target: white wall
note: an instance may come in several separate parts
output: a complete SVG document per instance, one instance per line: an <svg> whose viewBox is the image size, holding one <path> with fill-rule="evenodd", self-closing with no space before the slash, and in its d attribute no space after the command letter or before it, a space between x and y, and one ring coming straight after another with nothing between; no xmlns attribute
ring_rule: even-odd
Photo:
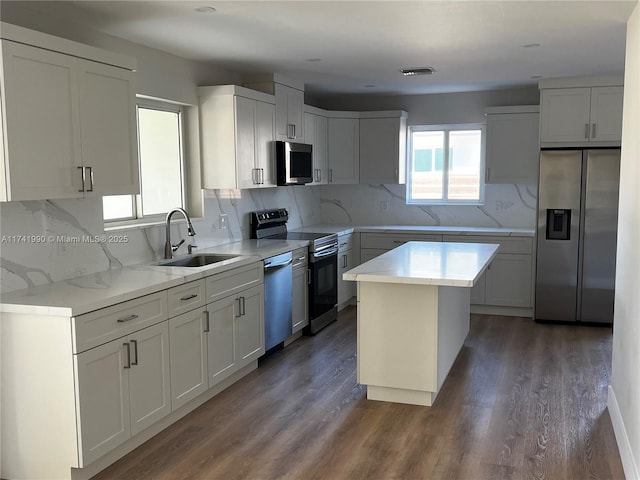
<svg viewBox="0 0 640 480"><path fill-rule="evenodd" d="M640 3L638 3L628 22L626 51L623 125L621 165L620 203L618 225L618 239L612 369L612 376L609 394L609 408L627 480L640 480L640 197L640 79Z"/></svg>

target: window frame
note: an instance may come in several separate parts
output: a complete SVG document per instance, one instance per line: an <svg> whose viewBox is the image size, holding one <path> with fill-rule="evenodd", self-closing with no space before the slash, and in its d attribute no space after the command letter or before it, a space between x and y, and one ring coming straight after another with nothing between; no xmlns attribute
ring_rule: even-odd
<svg viewBox="0 0 640 480"><path fill-rule="evenodd" d="M409 126L407 130L406 183L406 192L405 203L408 205L484 205L486 170L485 156L486 148L486 123L466 123L464 124L413 125ZM447 198L433 199L411 199L411 192L413 177L413 132L436 131L440 131L444 132L443 152L443 165L442 172L443 176L442 185L443 196L447 196L449 181L449 133L453 131L466 131L469 130L480 130L481 134L480 159L479 186L479 199L451 199ZM434 155L433 162L433 169L435 169L436 160Z"/></svg>
<svg viewBox="0 0 640 480"><path fill-rule="evenodd" d="M187 200L186 192L187 186L186 170L187 166L186 155L186 133L185 125L186 105L168 100L143 96L136 96L136 131L140 194L130 194L133 216L110 219L103 219L105 227L110 229L122 227L147 225L164 223L168 212L159 214L143 215L142 176L142 166L140 150L139 109L141 108L174 113L178 114L180 165L180 188L181 208L185 208Z"/></svg>

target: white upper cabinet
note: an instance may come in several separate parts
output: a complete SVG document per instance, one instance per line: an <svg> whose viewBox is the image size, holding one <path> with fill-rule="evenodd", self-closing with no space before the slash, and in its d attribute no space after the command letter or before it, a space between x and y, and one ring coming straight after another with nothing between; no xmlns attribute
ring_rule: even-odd
<svg viewBox="0 0 640 480"><path fill-rule="evenodd" d="M573 87L569 87L572 83L571 79L562 79L540 82L541 93L540 142L542 146L558 146L563 143L567 146L586 146L590 145L617 146L621 142L622 120L623 86L614 83L609 79L593 79L593 85L586 85L591 81L587 78L580 81Z"/></svg>
<svg viewBox="0 0 640 480"><path fill-rule="evenodd" d="M358 112L329 112L332 116L328 118L328 161L329 169L328 182L336 184L359 184L359 116Z"/></svg>
<svg viewBox="0 0 640 480"><path fill-rule="evenodd" d="M135 104L134 62L94 48L2 23L2 74L0 78L0 90L2 94L2 153L0 201L12 201L84 197L90 195L139 193Z"/></svg>
<svg viewBox="0 0 640 480"><path fill-rule="evenodd" d="M539 106L516 106L514 107L493 107L486 110L487 123L486 154L486 172L485 183L504 183L533 184L537 183L539 159L539 140L538 136L539 124Z"/></svg>
<svg viewBox="0 0 640 480"><path fill-rule="evenodd" d="M235 189L270 187L276 186L274 149L275 129L275 101L274 96L234 85L223 86L199 87L198 92L200 103L200 132L203 182L202 188L228 188Z"/></svg>
<svg viewBox="0 0 640 480"><path fill-rule="evenodd" d="M84 165L91 169L88 173L93 176L91 188L98 195L109 195L139 193L139 172L137 158L137 150L134 73L130 71L79 59L80 117L81 124L82 156Z"/></svg>
<svg viewBox="0 0 640 480"><path fill-rule="evenodd" d="M304 138L303 107L304 105L304 91L277 82L275 86L276 110L276 131L278 140L302 142Z"/></svg>
<svg viewBox="0 0 640 480"><path fill-rule="evenodd" d="M315 112L324 112L319 109L306 106L305 110L313 110L304 112L304 133L305 131L304 143L312 145L313 173L313 181L311 185L328 184L328 162L327 153L328 141L327 136L328 122L325 114Z"/></svg>
<svg viewBox="0 0 640 480"><path fill-rule="evenodd" d="M389 112L361 112L359 130L359 182L363 184L405 184L406 148L406 125L408 113L401 111L391 111Z"/></svg>

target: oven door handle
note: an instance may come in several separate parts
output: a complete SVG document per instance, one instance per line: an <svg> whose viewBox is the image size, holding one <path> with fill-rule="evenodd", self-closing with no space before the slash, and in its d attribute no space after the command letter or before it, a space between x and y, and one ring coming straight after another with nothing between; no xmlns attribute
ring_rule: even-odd
<svg viewBox="0 0 640 480"><path fill-rule="evenodd" d="M318 258L333 255L338 253L338 248L332 248L331 250L327 250L318 252L315 252L313 255L314 258Z"/></svg>
<svg viewBox="0 0 640 480"><path fill-rule="evenodd" d="M266 264L264 265L264 269L265 271L279 268L284 267L290 265L293 261L294 260L290 259L283 263L273 264Z"/></svg>

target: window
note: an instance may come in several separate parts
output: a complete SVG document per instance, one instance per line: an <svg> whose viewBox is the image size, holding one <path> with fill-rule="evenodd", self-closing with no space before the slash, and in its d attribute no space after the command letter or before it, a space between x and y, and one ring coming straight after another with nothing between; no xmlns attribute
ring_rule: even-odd
<svg viewBox="0 0 640 480"><path fill-rule="evenodd" d="M142 218L149 220L161 217L175 207L184 205L183 178L183 151L182 106L174 104L148 100L139 100L137 107L138 149L140 176L140 195L119 195L103 197L103 215L106 222L132 220Z"/></svg>
<svg viewBox="0 0 640 480"><path fill-rule="evenodd" d="M409 141L407 175L407 204L470 204L482 202L484 191L484 147L485 129L483 124L464 124L462 125L412 126L409 131Z"/></svg>

